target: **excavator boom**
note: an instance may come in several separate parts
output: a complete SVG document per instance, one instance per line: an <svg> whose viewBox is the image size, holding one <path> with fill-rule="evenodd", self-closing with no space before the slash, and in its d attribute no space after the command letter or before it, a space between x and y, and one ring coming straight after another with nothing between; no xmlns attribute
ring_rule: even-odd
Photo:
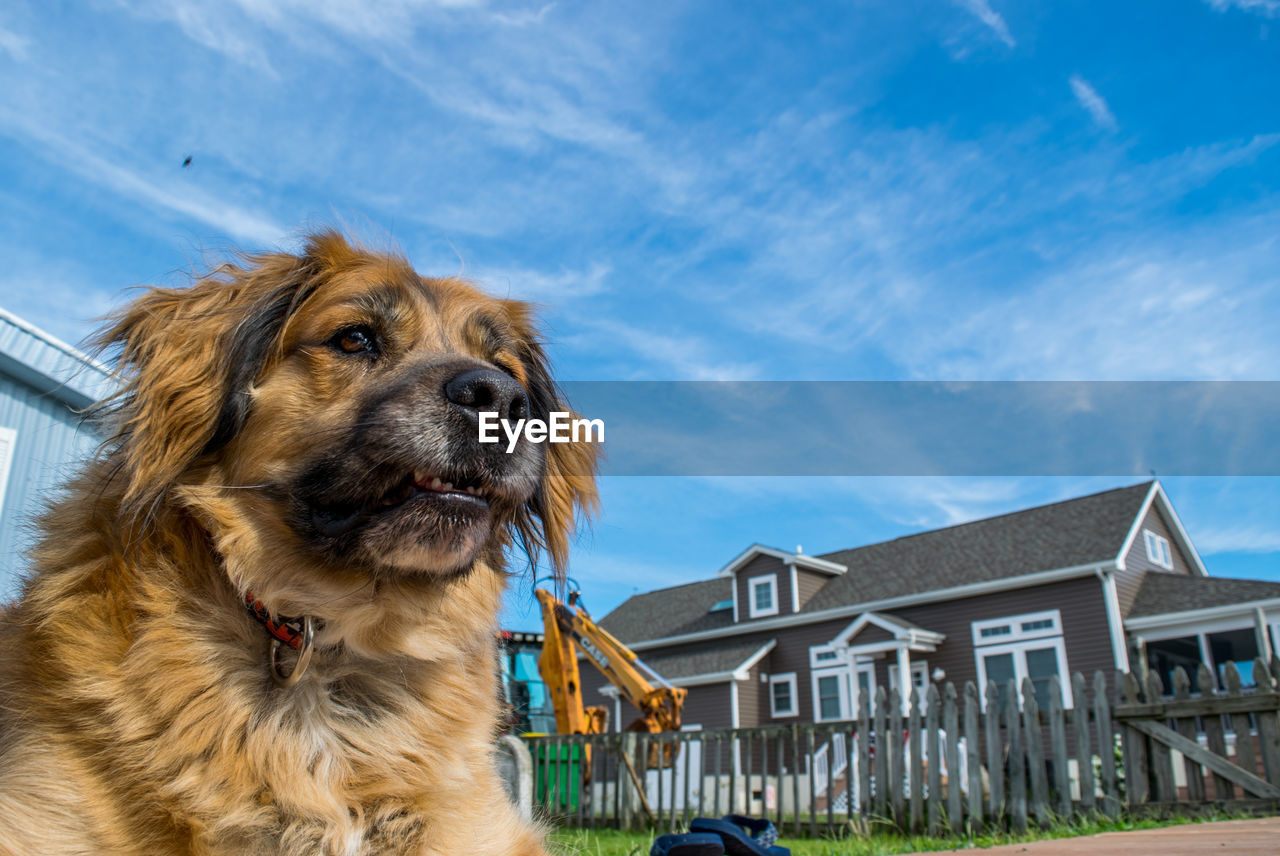
<svg viewBox="0 0 1280 856"><path fill-rule="evenodd" d="M584 707L575 646L642 715L628 729L653 733L679 730L683 703L688 690L671 686L649 668L625 645L597 625L581 607L569 607L546 590L536 589L544 624L544 642L539 671L551 694L555 709L557 729L562 734L585 733L603 733L608 715L603 707Z"/></svg>

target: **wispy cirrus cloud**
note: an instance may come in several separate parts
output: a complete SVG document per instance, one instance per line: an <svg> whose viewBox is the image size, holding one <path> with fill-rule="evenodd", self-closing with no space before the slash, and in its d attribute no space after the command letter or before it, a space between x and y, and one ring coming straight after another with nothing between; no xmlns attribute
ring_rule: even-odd
<svg viewBox="0 0 1280 856"><path fill-rule="evenodd" d="M288 230L261 213L212 196L186 180L165 180L127 163L124 158L107 156L83 143L68 137L29 113L21 114L6 108L0 108L0 132L24 143L31 151L90 182L158 212L189 218L245 242L258 245L275 243L288 235Z"/></svg>
<svg viewBox="0 0 1280 856"><path fill-rule="evenodd" d="M1075 97L1080 104L1089 114L1097 126L1108 131L1113 131L1117 129L1116 119L1105 100L1088 81L1076 73L1069 78L1069 85Z"/></svg>
<svg viewBox="0 0 1280 856"><path fill-rule="evenodd" d="M1016 42L1002 16L992 8L989 0L954 0L957 4L975 17L983 24L1002 42L1010 48L1016 47Z"/></svg>
<svg viewBox="0 0 1280 856"><path fill-rule="evenodd" d="M1211 7L1220 12L1226 11L1233 8L1270 17L1280 16L1280 0L1206 0Z"/></svg>

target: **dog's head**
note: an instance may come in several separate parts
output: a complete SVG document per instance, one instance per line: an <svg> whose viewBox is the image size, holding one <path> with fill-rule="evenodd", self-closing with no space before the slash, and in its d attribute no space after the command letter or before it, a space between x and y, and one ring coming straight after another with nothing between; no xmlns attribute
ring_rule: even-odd
<svg viewBox="0 0 1280 856"><path fill-rule="evenodd" d="M120 517L136 538L162 508L195 498L211 528L253 530L259 567L294 555L319 573L361 574L389 580L407 575L450 576L483 560L500 567L502 550L518 542L533 553L545 547L557 569L564 566L577 512L594 505L595 448L586 442L489 444L479 443L478 416L487 411L514 422L568 409L552 380L527 304L490 297L461 280L421 278L401 257L358 249L333 232L311 236L302 254L262 254L220 269L188 289L151 289L120 312L100 343L117 348L126 386L112 404L110 454L120 486Z"/></svg>

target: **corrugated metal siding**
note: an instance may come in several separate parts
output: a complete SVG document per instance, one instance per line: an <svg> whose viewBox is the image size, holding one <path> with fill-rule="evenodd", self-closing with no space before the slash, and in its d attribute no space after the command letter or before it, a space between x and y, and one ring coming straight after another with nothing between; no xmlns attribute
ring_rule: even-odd
<svg viewBox="0 0 1280 856"><path fill-rule="evenodd" d="M748 581L752 578L772 574L777 575L777 592L779 604L779 615L789 614L793 613L791 596L790 569L782 564L781 560L771 556L761 555L753 559L735 573L738 598L739 623L758 619L750 619Z"/></svg>
<svg viewBox="0 0 1280 856"><path fill-rule="evenodd" d="M74 407L80 408L103 398L112 390L108 369L77 350L0 308L0 364L11 377L40 392L48 393Z"/></svg>
<svg viewBox="0 0 1280 856"><path fill-rule="evenodd" d="M0 426L17 431L0 520L0 598L8 599L16 593L19 577L26 567L26 553L34 539L33 522L58 485L83 463L99 441L76 411L109 394L112 387L108 370L78 351L0 309Z"/></svg>
<svg viewBox="0 0 1280 856"><path fill-rule="evenodd" d="M31 546L33 535L32 523L57 485L65 480L93 450L99 440L81 423L81 418L60 401L11 378L0 374L0 426L15 429L17 436L0 521L0 598L9 599L16 593L19 576L26 567L26 552Z"/></svg>

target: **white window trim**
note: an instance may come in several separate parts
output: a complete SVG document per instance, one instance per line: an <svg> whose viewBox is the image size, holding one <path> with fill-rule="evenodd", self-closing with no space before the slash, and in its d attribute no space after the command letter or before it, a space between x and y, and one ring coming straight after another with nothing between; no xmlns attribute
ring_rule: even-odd
<svg viewBox="0 0 1280 856"><path fill-rule="evenodd" d="M1060 610L1051 610L972 622L971 626L974 648L995 645L1005 645L1010 643L1057 636L1061 636L1063 632ZM983 629L1003 625L1011 625L1011 634L992 637L984 637L980 634ZM1039 621L1050 620L1054 623L1049 627L1026 631L1020 625Z"/></svg>
<svg viewBox="0 0 1280 856"><path fill-rule="evenodd" d="M1143 528L1143 534L1147 557L1152 563L1169 570L1174 570L1171 549L1168 539L1149 529ZM1153 551L1153 546L1157 548Z"/></svg>
<svg viewBox="0 0 1280 856"><path fill-rule="evenodd" d="M868 675L868 686L867 691L869 695L868 704L869 709L874 709L877 687L876 671L874 661L855 663L854 675L850 680L850 704L851 716L855 716L859 706L858 695L861 691L858 685L857 677L864 672Z"/></svg>
<svg viewBox="0 0 1280 856"><path fill-rule="evenodd" d="M17 441L17 430L0 426L0 512L3 511L5 497L11 471L11 466Z"/></svg>
<svg viewBox="0 0 1280 856"><path fill-rule="evenodd" d="M811 689L813 701L814 722L831 722L852 719L852 700L851 695L853 691L847 666L832 667L812 670L811 675ZM838 717L833 718L822 718L821 703L819 691L819 680L824 677L836 677L842 680L842 690L838 697L840 709ZM872 677L874 685L874 671Z"/></svg>
<svg viewBox="0 0 1280 856"><path fill-rule="evenodd" d="M979 696L984 712L986 703L986 688L988 681L986 673L985 660L987 656L1007 653L1013 655L1015 679L1018 690L1018 706L1022 708L1022 688L1024 680L1028 677L1025 652L1030 649L1040 649L1052 646L1055 650L1064 709L1073 708L1069 666L1067 661L1064 640L1060 636L1055 638L1036 638L1008 643L985 645L975 649L975 656L980 688Z"/></svg>
<svg viewBox="0 0 1280 856"><path fill-rule="evenodd" d="M748 610L750 618L773 616L779 614L777 574L768 574L747 579L748 589ZM757 586L763 584L769 585L771 594L771 609L757 609L756 605L755 590Z"/></svg>
<svg viewBox="0 0 1280 856"><path fill-rule="evenodd" d="M827 645L828 646L813 646L809 649L810 653L810 665L811 669L822 669L842 665L842 660L838 651L835 647ZM819 654L832 654L836 658L819 659Z"/></svg>
<svg viewBox="0 0 1280 856"><path fill-rule="evenodd" d="M922 694L927 692L930 682L927 660L920 660L912 659L910 665L910 669L913 679L916 674L920 673L923 677L922 686L923 684ZM898 687L897 674L898 668L896 663L889 663L887 667L889 678L889 689L892 690Z"/></svg>
<svg viewBox="0 0 1280 856"><path fill-rule="evenodd" d="M772 718L780 718L795 717L799 715L797 691L797 678L795 672L770 675L769 688L770 712ZM778 711L776 707L776 697L774 691L774 686L780 683L788 683L790 688L791 711Z"/></svg>

